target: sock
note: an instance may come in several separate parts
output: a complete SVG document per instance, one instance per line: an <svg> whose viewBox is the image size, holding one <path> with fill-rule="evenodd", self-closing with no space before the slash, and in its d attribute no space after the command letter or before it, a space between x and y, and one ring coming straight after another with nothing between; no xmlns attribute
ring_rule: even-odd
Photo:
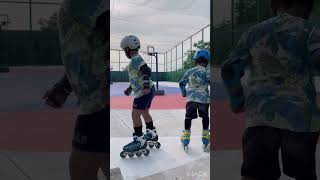
<svg viewBox="0 0 320 180"><path fill-rule="evenodd" d="M185 130L190 130L191 129L191 125L192 119L187 119L186 117L185 122Z"/></svg>
<svg viewBox="0 0 320 180"><path fill-rule="evenodd" d="M147 129L151 129L151 130L155 129L153 125L153 121L146 123L146 127Z"/></svg>
<svg viewBox="0 0 320 180"><path fill-rule="evenodd" d="M140 127L134 127L134 134L137 136L142 136L142 126L138 126Z"/></svg>
<svg viewBox="0 0 320 180"><path fill-rule="evenodd" d="M209 117L204 117L206 118L202 118L203 131L204 130L208 130L209 128Z"/></svg>

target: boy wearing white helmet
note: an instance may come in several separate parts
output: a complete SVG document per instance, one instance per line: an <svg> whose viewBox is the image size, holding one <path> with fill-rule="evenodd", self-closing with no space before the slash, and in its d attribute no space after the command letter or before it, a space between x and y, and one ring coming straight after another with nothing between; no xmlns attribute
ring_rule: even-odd
<svg viewBox="0 0 320 180"><path fill-rule="evenodd" d="M128 154L131 158L135 154L140 157L143 154L147 156L150 150L146 149L148 143L151 148L155 145L158 149L160 147L160 143L158 143L158 135L156 129L153 125L153 120L149 113L149 110L151 106L154 95L155 88L153 83L150 78L151 76L151 70L145 62L143 58L139 53L140 45L139 39L136 36L130 35L123 38L120 47L124 50L127 57L130 61L128 68L130 85L124 92L125 95L129 96L133 90L134 94L134 98L132 114L133 126L134 126L133 141L127 145L123 147L123 150L120 154L121 157L126 157ZM141 115L146 123L146 134L144 135L142 130L142 126Z"/></svg>
<svg viewBox="0 0 320 180"><path fill-rule="evenodd" d="M203 147L206 152L208 148L210 136L209 125L209 108L210 98L209 94L210 76L209 70L206 67L208 66L210 59L210 52L204 49L199 49L195 54L193 59L195 62L195 67L188 70L184 75L179 84L181 91L183 97L187 97L186 113L185 118L185 127L182 134L181 139L182 144L185 150L188 146L190 142L191 132L191 126L192 120L198 118L198 111L199 113L199 117L203 118L202 119L203 129L202 137Z"/></svg>
<svg viewBox="0 0 320 180"><path fill-rule="evenodd" d="M61 108L72 91L79 101L79 113L75 124L74 135L72 143L72 150L69 161L69 167L71 180L96 180L98 172L100 168L104 170L106 177L108 168L109 140L108 136L109 126L108 118L109 114L107 83L107 73L106 66L109 59L107 51L109 48L109 1L103 0L92 0L88 1L80 0L64 0L59 15L59 27L62 59L65 67L65 76L54 87L47 91L44 98L48 105L55 108Z"/></svg>

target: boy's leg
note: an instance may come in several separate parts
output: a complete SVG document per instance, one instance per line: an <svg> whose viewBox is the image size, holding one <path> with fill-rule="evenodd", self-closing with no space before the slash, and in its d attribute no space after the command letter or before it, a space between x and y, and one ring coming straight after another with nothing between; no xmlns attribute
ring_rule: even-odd
<svg viewBox="0 0 320 180"><path fill-rule="evenodd" d="M297 180L307 179L310 180L317 180L316 169L316 149L319 137L319 132L301 133L294 132L282 130L282 135L281 150L283 165L283 170L285 174Z"/></svg>
<svg viewBox="0 0 320 180"><path fill-rule="evenodd" d="M154 94L155 88L153 87L152 86L150 94L144 96L144 100L145 102L143 107L144 111L143 110L142 115L146 124L146 128L151 130L154 129L153 122L153 120L149 112L149 110L151 107L154 96Z"/></svg>
<svg viewBox="0 0 320 180"><path fill-rule="evenodd" d="M153 88L150 93L150 94L142 96L142 97L134 99L132 115L133 123L135 129L135 133L136 131L139 133L138 135L142 134L142 125L141 116L143 116L147 126L147 128L151 126L153 127L152 117L151 117L149 113L149 109L151 106L152 101L154 96L154 88Z"/></svg>
<svg viewBox="0 0 320 180"><path fill-rule="evenodd" d="M265 180L276 180L280 178L281 174L279 163L278 155L281 143L281 137L280 130L275 128L269 127L250 127L245 130L243 135L242 144L243 158L243 162L241 170L241 174L244 180L248 179Z"/></svg>
<svg viewBox="0 0 320 180"><path fill-rule="evenodd" d="M209 128L210 119L209 118L209 104L203 104L199 103L198 105L199 117L203 118L202 119L203 130L208 130Z"/></svg>
<svg viewBox="0 0 320 180"><path fill-rule="evenodd" d="M149 109L148 109L144 111L143 110L142 115L146 124L146 128L149 129L154 129L153 122L153 120L149 112Z"/></svg>
<svg viewBox="0 0 320 180"><path fill-rule="evenodd" d="M99 170L106 161L108 161L107 156L109 152L109 145L107 131L109 128L109 124L106 119L109 109L105 108L100 111L92 114L86 115L79 115L76 122L73 140L73 148L70 156L69 163L69 167L71 180L77 180L96 179Z"/></svg>
<svg viewBox="0 0 320 180"><path fill-rule="evenodd" d="M142 131L142 125L141 116L144 110L133 109L132 112L132 118L134 130L135 135L140 136L143 134Z"/></svg>
<svg viewBox="0 0 320 180"><path fill-rule="evenodd" d="M186 106L185 123L185 130L190 130L192 125L192 120L197 118L198 116L198 115L197 111L198 107L196 102L187 102Z"/></svg>
<svg viewBox="0 0 320 180"><path fill-rule="evenodd" d="M75 148L73 148L73 149L70 156L69 163L69 168L71 180L89 180L87 179L98 180L97 175L100 168L102 167L103 161L107 161L107 156L102 154L95 153L84 151L79 150Z"/></svg>

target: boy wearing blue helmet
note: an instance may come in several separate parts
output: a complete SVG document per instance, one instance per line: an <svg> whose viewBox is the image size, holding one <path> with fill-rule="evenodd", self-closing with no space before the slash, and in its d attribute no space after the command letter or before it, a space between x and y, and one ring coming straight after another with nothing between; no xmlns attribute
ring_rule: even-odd
<svg viewBox="0 0 320 180"><path fill-rule="evenodd" d="M191 128L192 120L198 118L198 114L202 118L203 130L202 137L203 147L206 151L209 144L210 135L209 126L209 107L210 99L209 95L210 75L209 71L206 67L208 66L210 59L210 52L204 49L199 49L196 53L193 60L195 61L195 67L188 70L180 81L179 84L181 91L183 97L187 97L186 111L185 120L185 128L181 137L181 141L184 148L188 147L190 141L191 133Z"/></svg>

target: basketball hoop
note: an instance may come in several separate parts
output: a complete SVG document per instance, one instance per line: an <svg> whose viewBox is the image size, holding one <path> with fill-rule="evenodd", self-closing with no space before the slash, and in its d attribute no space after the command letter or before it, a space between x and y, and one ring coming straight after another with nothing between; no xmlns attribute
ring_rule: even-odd
<svg viewBox="0 0 320 180"><path fill-rule="evenodd" d="M147 52L149 56L154 56L155 52L155 50L154 46L147 46Z"/></svg>
<svg viewBox="0 0 320 180"><path fill-rule="evenodd" d="M0 14L0 23L1 25L0 26L3 27L7 26L9 23L9 18L7 14Z"/></svg>
<svg viewBox="0 0 320 180"><path fill-rule="evenodd" d="M159 79L158 64L158 54L159 53L155 52L155 50L154 46L147 46L147 52L151 59L153 55L154 56L156 60L156 89L154 93L156 95L165 95L165 91L164 90L160 90L159 87Z"/></svg>

